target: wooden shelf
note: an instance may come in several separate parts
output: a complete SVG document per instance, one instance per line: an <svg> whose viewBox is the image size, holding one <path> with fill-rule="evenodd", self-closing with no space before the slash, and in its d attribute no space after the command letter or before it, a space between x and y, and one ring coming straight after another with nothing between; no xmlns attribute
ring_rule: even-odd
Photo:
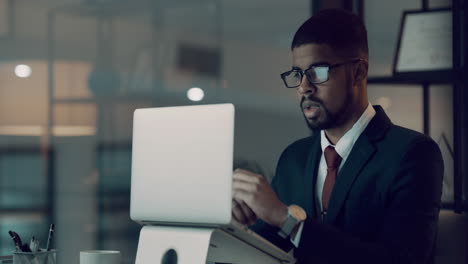
<svg viewBox="0 0 468 264"><path fill-rule="evenodd" d="M30 208L14 207L10 208L6 207L2 207L4 208L0 209L0 213L3 217L4 216L11 214L16 215L21 214L25 215L30 214L43 214L47 213L48 209L48 208L43 207L37 208L39 207Z"/></svg>
<svg viewBox="0 0 468 264"><path fill-rule="evenodd" d="M368 84L402 84L411 85L434 84L453 84L455 81L455 75L453 71L447 70L441 71L433 71L421 72L399 73L393 76L377 77L368 77Z"/></svg>
<svg viewBox="0 0 468 264"><path fill-rule="evenodd" d="M96 148L98 152L110 151L121 150L126 150L131 151L132 149L132 142L130 141L121 141L119 142L103 142L98 145L97 148Z"/></svg>
<svg viewBox="0 0 468 264"><path fill-rule="evenodd" d="M60 104L61 103L68 103L66 104L73 103L89 103L112 102L143 102L154 101L155 99L154 95L150 94L145 95L141 94L143 95L112 95L99 97L95 97L69 98L56 98L54 99L54 103Z"/></svg>

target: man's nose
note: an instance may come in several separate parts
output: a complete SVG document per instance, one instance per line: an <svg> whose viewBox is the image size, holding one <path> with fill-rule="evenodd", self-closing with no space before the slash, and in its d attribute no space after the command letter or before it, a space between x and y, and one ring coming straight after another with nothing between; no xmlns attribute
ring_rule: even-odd
<svg viewBox="0 0 468 264"><path fill-rule="evenodd" d="M302 95L311 93L315 93L316 89L316 87L314 84L310 83L306 75L304 74L302 78L301 82L298 88L297 88L299 93Z"/></svg>

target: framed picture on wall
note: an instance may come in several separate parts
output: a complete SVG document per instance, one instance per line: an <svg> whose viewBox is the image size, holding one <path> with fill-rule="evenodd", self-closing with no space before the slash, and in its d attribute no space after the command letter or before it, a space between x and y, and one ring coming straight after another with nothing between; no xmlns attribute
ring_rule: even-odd
<svg viewBox="0 0 468 264"><path fill-rule="evenodd" d="M452 11L449 9L437 9L426 11L405 11L403 14L400 29L397 48L394 61L393 70L394 75L409 73L423 73L429 71L451 71L453 62L452 47Z"/></svg>

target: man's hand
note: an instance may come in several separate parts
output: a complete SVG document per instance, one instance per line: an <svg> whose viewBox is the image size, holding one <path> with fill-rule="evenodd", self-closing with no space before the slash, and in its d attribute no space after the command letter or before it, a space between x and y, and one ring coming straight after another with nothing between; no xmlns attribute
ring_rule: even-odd
<svg viewBox="0 0 468 264"><path fill-rule="evenodd" d="M276 194L271 187L265 177L242 169L235 169L233 176L233 200L239 203L243 203L259 218L269 224L280 228L286 220L288 211L287 206L279 200Z"/></svg>

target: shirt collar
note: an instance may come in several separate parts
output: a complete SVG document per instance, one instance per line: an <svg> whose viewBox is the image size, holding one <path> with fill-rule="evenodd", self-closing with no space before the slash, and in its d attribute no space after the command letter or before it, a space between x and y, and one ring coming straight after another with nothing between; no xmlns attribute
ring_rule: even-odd
<svg viewBox="0 0 468 264"><path fill-rule="evenodd" d="M336 151L342 159L346 159L350 152L355 142L365 129L374 116L375 116L376 112L371 103L367 103L369 104L359 119L355 123L343 136L337 143L334 147ZM324 152L325 148L329 146L329 145L333 146L329 141L325 134L325 130L321 130L321 144L322 152Z"/></svg>

